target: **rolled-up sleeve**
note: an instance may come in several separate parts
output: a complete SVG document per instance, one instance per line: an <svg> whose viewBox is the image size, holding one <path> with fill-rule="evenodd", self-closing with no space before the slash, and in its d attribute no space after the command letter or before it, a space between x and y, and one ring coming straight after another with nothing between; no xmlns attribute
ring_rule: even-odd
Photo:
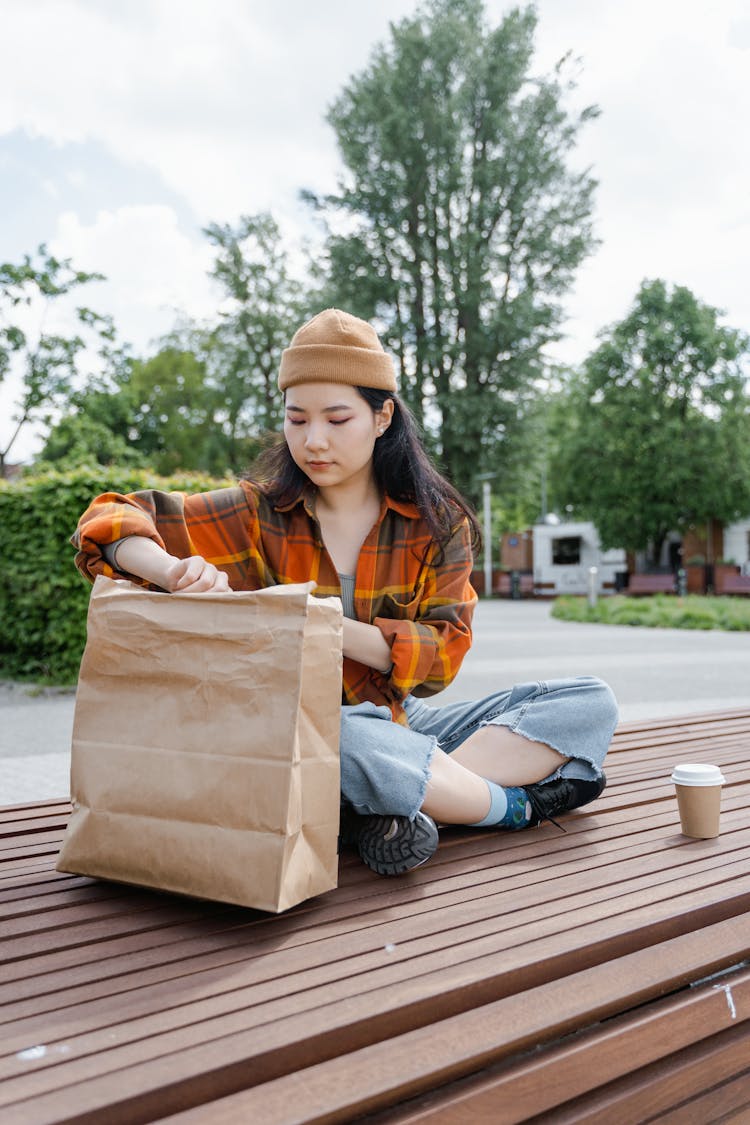
<svg viewBox="0 0 750 1125"><path fill-rule="evenodd" d="M106 493L96 498L83 515L71 540L77 551L75 561L80 571L92 581L99 574L111 576L115 573L101 548L133 535L150 538L177 559L199 554L227 573L232 589L243 589L251 579L253 588L265 584L265 567L250 565L254 561L262 562L255 545L257 514L248 491L240 488L226 488L188 496L184 493L150 490L129 494ZM141 579L121 571L116 573L144 585Z"/></svg>
<svg viewBox="0 0 750 1125"><path fill-rule="evenodd" d="M477 597L470 583L472 559L468 525L464 521L441 552L435 547L431 560L424 568L422 585L413 602L401 605L395 602L392 608L394 616L377 616L373 622L381 631L390 646L393 662L388 681L391 690L398 700L411 693L420 696L432 695L444 689L453 681L472 642L471 623Z"/></svg>
<svg viewBox="0 0 750 1125"><path fill-rule="evenodd" d="M182 543L188 542L184 519L180 519L184 500L181 494L148 490L127 495L109 492L97 497L81 517L71 541L76 548L75 564L84 576L93 581L98 573L110 576L114 573L102 548L131 536L147 537L172 553L158 527L160 512L169 512L173 527L182 525ZM191 552L187 549L180 552L179 558ZM135 581L142 581L128 574Z"/></svg>

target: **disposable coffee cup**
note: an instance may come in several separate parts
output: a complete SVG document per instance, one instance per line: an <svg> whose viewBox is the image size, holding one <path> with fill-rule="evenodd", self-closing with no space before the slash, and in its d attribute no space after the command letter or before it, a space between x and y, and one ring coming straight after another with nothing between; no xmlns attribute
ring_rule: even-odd
<svg viewBox="0 0 750 1125"><path fill-rule="evenodd" d="M675 785L681 824L682 833L692 838L706 839L718 837L720 829L720 815L721 787L725 780L719 767L713 765L693 763L675 765L671 778Z"/></svg>

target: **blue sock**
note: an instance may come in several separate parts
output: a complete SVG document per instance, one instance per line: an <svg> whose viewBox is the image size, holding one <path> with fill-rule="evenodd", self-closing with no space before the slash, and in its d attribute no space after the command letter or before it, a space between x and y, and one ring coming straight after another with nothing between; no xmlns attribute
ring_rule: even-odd
<svg viewBox="0 0 750 1125"><path fill-rule="evenodd" d="M519 787L505 787L483 778L489 790L491 802L489 811L483 819L467 826L472 827L500 827L512 830L526 828L532 816L532 811L525 788Z"/></svg>

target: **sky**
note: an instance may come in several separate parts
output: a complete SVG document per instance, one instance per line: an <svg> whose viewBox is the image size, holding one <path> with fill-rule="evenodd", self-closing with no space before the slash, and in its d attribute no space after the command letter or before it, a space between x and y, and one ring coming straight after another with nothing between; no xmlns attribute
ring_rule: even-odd
<svg viewBox="0 0 750 1125"><path fill-rule="evenodd" d="M241 215L271 210L292 247L312 232L310 215L298 197L303 186L319 192L334 189L342 168L325 112L351 76L366 67L374 46L388 39L389 25L417 11L418 0L380 0L372 4L335 0L126 0L0 0L0 261L18 262L42 242L81 269L102 272L109 280L88 287L87 304L114 317L119 335L140 355L183 314L201 319L214 315L219 297L208 276L212 254L201 229L210 222L234 222ZM750 332L750 144L750 0L539 0L534 72L546 73L569 51L579 60L575 105L598 104L602 115L586 126L573 159L598 179L594 225L600 246L582 266L565 304L564 338L549 355L557 361L578 364L595 345L598 332L625 316L643 279L656 277L691 288L700 299L723 310L727 324ZM11 376L0 387L0 446L10 436L17 384ZM38 433L26 431L13 449L11 460L25 460L39 448ZM513 5L502 0L486 0L487 16L494 26Z"/></svg>

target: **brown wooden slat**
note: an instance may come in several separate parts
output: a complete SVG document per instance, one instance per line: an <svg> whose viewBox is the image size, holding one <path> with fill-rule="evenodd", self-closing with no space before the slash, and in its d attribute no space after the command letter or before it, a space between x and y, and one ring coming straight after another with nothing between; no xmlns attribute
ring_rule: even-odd
<svg viewBox="0 0 750 1125"><path fill-rule="evenodd" d="M584 821L584 817L578 814L567 818L569 836L557 838L555 853L547 859L548 864L567 862L565 857L567 848L576 846L575 841L570 838L577 830L576 822ZM495 865L497 861L497 844L498 834L486 834L474 833L473 837L474 851L484 851L484 857L482 861L486 866ZM744 801L728 797L725 803L724 835L728 836L737 820L732 814L735 804L744 809ZM659 824L674 826L676 819L676 809L670 808L669 812L658 822L651 813L646 820L649 833L653 833L655 826ZM447 850L442 846L438 855L429 868L423 869L433 881L442 856ZM615 847L622 839L614 827L610 834L610 845ZM28 913L35 916L41 905L30 899L28 903ZM692 845L682 837L674 834L674 840L682 846L691 847ZM632 829L638 823L632 820L632 814L627 814L628 829ZM604 836L603 832L597 831L598 840ZM507 839L502 841L503 851L508 843ZM547 831L554 837L556 834L552 828ZM361 894L359 888L355 887L354 892L357 895ZM492 846L487 849L487 842L491 838ZM589 841L584 840L581 845L585 848ZM337 895L337 901L341 901L343 895ZM98 882L99 887L108 885ZM0 902L3 894L0 890ZM462 851L467 854L465 846ZM420 873L414 873L418 878Z"/></svg>
<svg viewBox="0 0 750 1125"><path fill-rule="evenodd" d="M68 797L57 799L19 804L0 806L0 824L6 821L13 823L17 823L27 819L35 819L48 815L52 816L63 815L67 818L70 814L71 804Z"/></svg>
<svg viewBox="0 0 750 1125"><path fill-rule="evenodd" d="M743 724L750 730L749 718L747 709L724 709L718 711L635 720L624 721L618 724L617 733L628 733L636 730L645 732L667 728L672 728L677 731L709 728L714 725L718 724L723 726L736 720Z"/></svg>
<svg viewBox="0 0 750 1125"><path fill-rule="evenodd" d="M672 1056L733 1026L725 995L720 984L708 983L659 1000L607 1022L520 1060L499 1064L389 1111L387 1120L394 1125L443 1125L447 1123L492 1121L494 1125L516 1125L558 1109L562 1098L566 1101L607 1085L655 1061ZM745 970L722 977L721 981L730 985L739 1020L750 1020L750 971ZM697 1116L691 1119L700 1123L714 1118ZM750 1101L750 1086L745 1086L747 1097ZM240 1097L230 1100L239 1105ZM367 1121L381 1120L377 1115Z"/></svg>
<svg viewBox="0 0 750 1125"><path fill-rule="evenodd" d="M729 1081L734 1081L740 1077L746 1082L750 1081L750 1026L745 1022L739 1026L731 1028L716 1036L707 1044L702 1043L685 1049L680 1055L651 1065L597 1093L555 1110L554 1114L532 1119L534 1125L597 1125L604 1120L610 1125L633 1125L633 1122L650 1120L667 1111L675 1111L686 1104L684 1121L690 1121L689 1103L693 1097Z"/></svg>
<svg viewBox="0 0 750 1125"><path fill-rule="evenodd" d="M5 904L22 901L32 892L41 904L45 896L65 894L67 890L88 886L98 886L99 882L85 876L78 876L50 871L48 867L23 876L18 875L0 882L0 900L2 915L6 916Z"/></svg>
<svg viewBox="0 0 750 1125"><path fill-rule="evenodd" d="M678 753L683 749L693 750L700 745L706 754L712 754L716 745L724 745L730 748L747 738L749 724L726 725L717 724L710 727L677 732L666 729L659 730L653 729L646 732L623 735L616 733L611 743L608 755L608 762L622 760L623 755L631 753L638 754L650 749L661 749L666 760L673 752Z"/></svg>
<svg viewBox="0 0 750 1125"><path fill-rule="evenodd" d="M12 863L4 864L0 863L0 887L12 886L18 880L19 876L23 877L27 874L42 873L50 877L54 875L54 863L57 853L53 851L45 855L22 858Z"/></svg>
<svg viewBox="0 0 750 1125"><path fill-rule="evenodd" d="M65 960L61 962L61 954L57 953L45 958L40 958L40 960L44 960L45 964L44 965L45 969L48 969L56 964L59 966L65 966L66 974L70 972L71 962L70 958L65 958ZM524 866L514 867L512 875L519 873L524 873ZM125 952L121 945L114 950L120 958ZM401 890L401 902L404 902L404 894L408 895L408 890ZM417 909L424 907L424 902L420 900ZM395 881L396 885L403 886L402 881ZM360 919L363 925L367 924L367 919ZM533 876L526 874L526 879L531 880ZM289 919L289 926L293 926L293 920ZM351 926L353 922L346 922L346 926ZM146 943L150 939L150 935L146 935ZM382 881L378 881L377 885L381 886L383 885ZM691 848L695 846L688 844L687 847ZM698 844L698 848L704 846ZM52 956L52 964L49 963ZM675 837L678 839L684 839L680 837ZM395 885L387 883L386 885ZM33 965L34 961L29 964ZM287 925L285 921L283 925ZM97 962L100 960L97 957ZM168 899L167 901L172 901Z"/></svg>
<svg viewBox="0 0 750 1125"><path fill-rule="evenodd" d="M720 761L725 755L730 759L735 758L749 736L748 732L731 733L716 731L708 739L701 735L680 739L674 739L667 737L661 739L653 737L643 741L639 740L621 746L613 745L610 749L604 766L608 772L627 769L628 760L634 765L644 762L658 762L668 778L670 772L669 768L672 762L699 755L711 761Z"/></svg>
<svg viewBox="0 0 750 1125"><path fill-rule="evenodd" d="M682 721L672 719L650 720L642 722L628 722L619 724L614 734L613 743L615 747L637 740L645 741L651 738L671 737L677 741L701 735L708 741L715 732L724 733L747 732L750 728L747 713L739 713L724 715L695 716L691 721L686 720Z"/></svg>
<svg viewBox="0 0 750 1125"><path fill-rule="evenodd" d="M628 865L629 880L620 886L624 893L613 899L611 877L606 868L598 874L598 887L590 871L584 872L558 890L556 880L547 880L547 895L562 896L564 907L562 925L557 920L553 899L547 898L547 916L542 923L535 921L539 906L545 904L545 894L533 886L518 895L512 918L502 914L495 918L489 904L495 897L502 908L502 895L485 895L475 901L459 900L461 929L465 934L450 934L452 915L456 908L445 905L439 910L415 919L406 907L399 919L394 912L386 924L380 926L382 946L388 944L388 936L404 950L404 959L408 960L410 943L415 942L428 953L447 947L452 951L454 961L460 959L463 949L470 958L475 954L477 938L500 941L505 948L512 943L519 924L526 917L530 921L527 940L569 929L571 911L576 920L583 910L590 921L619 917L624 902L630 910L644 903L638 879L647 874L649 901L656 885L663 905L682 885L684 878L677 867L660 871L660 857L656 855ZM286 978L314 964L351 965L351 972L359 971L355 956L372 947L377 928L369 925L356 936L350 930L338 935L335 928L329 941L317 939L314 950L296 945L275 959L275 972ZM708 853L703 859L689 864L695 870L691 881L695 887L702 881L712 887L718 872L724 885L735 873L742 874L747 867L747 857L728 865L726 855ZM124 920L129 927L140 915L132 911ZM142 1001L148 1006L157 994L152 989ZM110 926L119 924L119 915L105 920ZM10 1005L4 1015L9 1019L16 1015ZM509 940L501 935L510 921ZM750 844L743 855L750 857ZM142 912L148 920L150 913L147 909ZM530 905L524 910L524 897ZM166 991L175 989L171 983Z"/></svg>
<svg viewBox="0 0 750 1125"><path fill-rule="evenodd" d="M616 753L607 759L607 775L613 783L626 775L629 782L642 777L660 779L667 785L673 764L679 761L702 760L708 759L713 763L729 768L744 764L743 753L746 749L748 735L742 739L729 741L717 738L713 740L711 752L707 752L703 742L699 741L695 746L682 743L677 747L658 747L651 744L642 748L633 748L626 751L624 758L619 758Z"/></svg>
<svg viewBox="0 0 750 1125"><path fill-rule="evenodd" d="M606 950L610 957L621 957L634 945L643 945L644 935L659 941L658 913L663 911L663 903L643 909L643 931L623 923L619 942L609 929L583 924L581 934L566 933L570 947L562 950L558 939L535 942L510 950L501 967L496 955L479 958L468 964L454 965L450 949L420 958L421 976L414 976L414 965L393 965L380 953L385 969L371 970L366 983L346 979L304 994L309 1010L300 1019L300 993L281 1000L267 999L265 1005L248 1010L244 997L229 997L229 1003L209 1003L174 1009L124 1024L112 1020L80 1040L59 1034L46 1041L50 1047L67 1046L72 1054L65 1067L67 1081L80 1084L109 1067L138 1066L139 1074L149 1067L149 1059L171 1057L171 1072L182 1073L186 1082L191 1082L195 1019L200 1019L200 1053L206 1062L218 1054L223 1066L234 1057L247 1078L247 1050L252 1050L254 1080L271 1079L282 1069L320 1061L320 1052L338 1053L467 1009L498 995L513 993L580 971ZM741 948L720 949L704 947L704 965L721 968L745 955L750 937L745 918L740 919ZM1 1063L0 1099L7 1101L17 1095L19 1066L11 1055ZM35 1088L40 1094L58 1080L53 1052L35 1068ZM683 920L693 926L704 927L707 918L688 901ZM28 1039L17 1044L6 1043L6 1049L17 1050L28 1045ZM671 935L675 920L668 910L667 938ZM269 996L273 996L273 978L268 981Z"/></svg>
<svg viewBox="0 0 750 1125"><path fill-rule="evenodd" d="M108 900L123 900L137 904L153 901L154 892L131 885L122 884L81 876L58 873L58 880L52 880L49 873L39 872L34 883L30 877L27 882L28 894L24 899L21 886L12 886L0 891L0 901L3 905L2 916L4 920L38 917L43 923L45 914L69 909L85 903L102 903ZM46 881L41 880L46 873Z"/></svg>
<svg viewBox="0 0 750 1125"><path fill-rule="evenodd" d="M714 843L688 842L670 832L661 837L639 834L640 846L630 843L628 837L616 851L592 856L590 850L578 859L568 861L564 869L566 895L580 888L581 880L572 882L574 876L585 875L584 889L590 890L602 885L610 892L626 872L629 878L640 872L649 876L656 869L658 881L677 869L696 864L704 865L742 857L750 845L749 829L737 829L724 832L719 849ZM465 903L479 897L486 898L523 878L525 890L549 883L548 892L538 889L530 897L541 903L556 896L554 881L561 864L552 864L546 867L520 861L508 869L483 868L468 878L451 878L447 872L435 897L428 890L416 905L410 901L408 889L402 890L400 898L392 897L389 903L392 919L404 913L414 914ZM27 918L23 912L14 922L12 913L6 931L8 935L19 932L23 934L35 928L59 949L67 938L61 927L67 920L73 944L80 944L80 935L72 923L85 924L89 915L101 920L105 907L100 907L95 891L108 900L119 894L123 901L113 912L121 913L133 903L133 910L152 907L161 897L127 888L116 889L110 884L87 888L83 905L74 907L78 896L62 897L62 903L71 908L40 914L33 910ZM345 932L350 933L352 928L368 926L372 910L364 912L356 921L346 907L338 911L333 901L329 910L324 905L316 915L316 924L341 916ZM275 928L275 933L297 926L294 922ZM745 815L738 812L736 823L741 824ZM13 942L0 948L13 950ZM516 904L524 905L520 895Z"/></svg>
<svg viewBox="0 0 750 1125"><path fill-rule="evenodd" d="M564 989L609 979L610 1019L624 1037L637 1035L627 1020L641 1020L639 1044L653 1049L641 1068L648 1080L659 1045L642 1004L656 1017L660 992L742 959L750 930L750 769L747 758L750 713L737 712L619 728L608 766L609 788L597 803L566 818L564 837L551 826L520 834L446 830L433 862L402 880L379 880L350 856L343 856L339 889L278 917L93 881L58 883L54 867L68 805L27 806L0 819L0 927L5 926L0 1004L0 1068L7 1111L32 1120L148 1120L195 1103L212 1110L214 1100L256 1083L259 1090L316 1068L346 1068L371 1051L409 1063L399 1043L430 1043L455 1021L479 1020L460 1072L444 1081L478 1082L476 1052L486 1006L501 1005L493 1025L492 1077L523 1085L521 1037L498 1043L507 1012L526 1011L530 997L547 997L531 1013L546 1023L534 1063L557 1056L556 1077L569 1073L562 1100L594 1098L592 1090L577 1089L565 1062L552 992L579 1005L570 1025L605 1060L613 1048L600 1028L584 1031L593 1017L589 1001ZM722 834L717 841L688 841L680 835L670 771L672 763L692 757L720 763L728 780L723 796ZM661 966L644 994L626 972L632 958L653 959L675 941L695 955L686 977L669 977L675 965ZM407 1085L375 1090L372 1112L409 1094ZM718 1034L716 994L710 994L700 1035ZM696 1028L694 1008L682 1005L679 1018L684 1040ZM44 1059L17 1059L19 1051L41 1041L49 1048ZM623 1078L612 1070L605 1078L615 1099ZM444 1079L427 1071L427 1091ZM622 1086L622 1100L639 1094Z"/></svg>
<svg viewBox="0 0 750 1125"><path fill-rule="evenodd" d="M652 735L659 737L667 734L677 739L684 737L692 737L697 733L703 732L708 739L716 730L732 732L750 730L747 711L688 716L681 718L669 718L622 722L617 726L613 740L615 744L639 738L644 740Z"/></svg>
<svg viewBox="0 0 750 1125"><path fill-rule="evenodd" d="M139 931L148 933L160 927L183 925L192 921L199 922L206 915L199 904L191 908L165 897L154 904L152 909L145 909L135 914L109 919L99 916L89 923L73 929L68 936L62 930L59 934L60 945L64 945L67 936L69 946L78 949L84 946L90 949L87 956L91 956L90 946L104 938ZM34 957L37 949L48 947L51 935L43 933L27 933L0 943L0 962L22 961L28 972L27 958ZM217 910L215 917L219 917L221 912ZM5 967L2 974L7 979Z"/></svg>
<svg viewBox="0 0 750 1125"><path fill-rule="evenodd" d="M633 745L621 750L611 749L605 763L607 776L634 776L642 766L649 766L654 772L655 777L658 769L665 781L669 780L672 767L675 762L699 758L720 764L742 764L742 748L746 746L748 735L726 737L717 733L711 739L708 748L703 738L687 741L658 743L655 739L641 745Z"/></svg>
<svg viewBox="0 0 750 1125"><path fill-rule="evenodd" d="M628 853L628 878L640 871L649 874L654 867L674 869L720 856L727 861L750 846L750 827L745 828L745 813L739 811L725 816L724 831L719 841L692 843L668 830L662 835L649 833L647 846L639 855L627 836L612 853L592 857L590 848L578 859L568 859L564 867L565 878L569 879L583 872L591 878L586 887L596 887L598 879L611 886L617 871L598 872L600 867L611 867L622 860L624 852ZM105 915L104 901L111 901L111 913L151 907L159 896L152 892L98 882L77 893L61 893L55 897L35 896L5 910L2 931L3 939L31 932L38 934L83 922L94 916L98 919ZM433 886L439 893L441 908L471 898L478 893L485 896L502 889L502 880L512 879L516 882L521 874L525 875L527 887L536 882L547 882L561 864L543 865L519 861L509 871L502 867L485 867L474 877L451 883L445 878ZM408 907L412 905L408 895L401 898ZM425 905L430 906L429 896Z"/></svg>
<svg viewBox="0 0 750 1125"><path fill-rule="evenodd" d="M22 981L0 984L0 1021L56 1007L76 1004L82 997L93 999L100 995L110 995L133 988L130 978L135 975L142 986L209 969L246 958L248 954L247 939L242 938L246 928L240 927L233 931L227 931L221 941L225 951L221 952L213 941L209 954L195 943L177 942L154 957L147 951L147 957L118 953L116 961L105 956L102 949L98 958L88 958L81 964L67 966L59 982L54 979L53 972L36 975L27 974ZM624 846L614 853L584 857L567 865L566 876L581 871L592 871L605 864L618 865L647 857L650 863L663 862L654 858L655 840L643 832L640 846ZM320 911L317 925L305 927L304 933L312 940L326 936L320 925L324 917L332 922L338 917L346 928L327 931L352 933L352 928L366 923L370 915L356 918L332 905ZM554 866L543 873L529 865L519 864L513 871L530 886L543 880L545 874L554 874ZM451 900L450 895L462 886L461 880L446 876L441 884L445 891L440 901L447 905ZM411 904L410 911L419 913L430 908L430 898L422 898L418 905ZM671 835L663 844L673 850L684 843L683 838ZM481 875L481 891L491 889L491 871ZM408 902L408 891L402 891L400 899L391 896L391 907ZM676 861L668 858L670 866Z"/></svg>
<svg viewBox="0 0 750 1125"><path fill-rule="evenodd" d="M322 1009L302 1032L298 1021L291 1017L303 1038L289 1054L281 1045L280 1024L269 1024L253 1049L248 1032L195 1046L187 1044L179 1052L159 1057L155 1051L137 1065L140 1091L134 1090L130 1071L121 1070L102 1076L94 1065L87 1076L77 1076L77 1085L36 1095L39 1121L56 1120L42 1116L44 1112L66 1112L70 1104L91 1114L106 1103L109 1123L139 1121L184 1108L186 1096L198 1102L219 1097L223 1082L226 1094L254 1082L271 1081L284 1061L291 1079L308 1063L312 1043L330 1057L348 1055L338 1063L350 1077L348 1114L330 1120L347 1120L373 1106L373 1084L382 1091L383 1074L391 1067L410 1067L409 1087L398 1077L398 1099L421 1085L449 1080L498 1059L602 1019L626 1005L643 1002L667 989L680 986L711 959L716 945L739 953L747 948L748 935L744 920L734 920L707 933L689 934L658 949L623 956L616 967L608 964L548 982L545 986L470 1011L442 1026L437 1040L431 1028L373 1048L359 1069L354 1055L365 1027L371 1029L379 1015L364 1027L347 1016L339 1031L335 1011ZM268 1098L262 1102L264 1125L272 1125ZM4 1111L4 1122L14 1122L13 1104ZM365 1095L367 1101L350 1102Z"/></svg>
<svg viewBox="0 0 750 1125"><path fill-rule="evenodd" d="M198 1125L210 1117L212 1125L242 1125L250 1121L263 1121L264 1125L326 1125L350 1121L354 1115L368 1122L387 1121L393 1125L462 1125L467 1122L517 1125L557 1106L556 1092L573 1079L580 1089L592 1089L661 1055L671 1055L726 1028L726 1010L712 986L705 986L697 993L682 993L676 998L652 1003L636 1017L620 1017L603 1035L588 1033L589 1048L584 1057L579 1041L567 1050L571 1075L561 1076L560 1050L550 1052L556 1067L541 1067L535 1054L524 1089L496 1067L494 1076L455 1081L421 1099L413 1097L415 1088L431 1089L441 1081L441 1070L471 1066L469 1055L456 1059L478 1032L477 1058L488 1056L493 1012L481 1010L464 1017L329 1062L167 1118L168 1125ZM744 983L735 982L737 1000L742 995L750 1010L750 974L745 974ZM513 1012L501 1012L494 1021L501 1028ZM602 1036L610 1049L605 1059L601 1041ZM399 1109L397 1103L410 1100ZM582 988L591 982L579 981Z"/></svg>
<svg viewBox="0 0 750 1125"><path fill-rule="evenodd" d="M237 956L243 957L243 956L247 954L244 952L242 948L238 948L237 951ZM147 943L148 941L149 939L150 941L151 935L147 933L143 936ZM19 964L19 971L20 971L24 970L24 966L21 965L23 964ZM232 944L232 940L230 935L229 938L229 944ZM112 966L117 967L116 963L112 963ZM235 941L234 945L235 943L236 945L236 939ZM106 965L105 968L106 970Z"/></svg>
<svg viewBox="0 0 750 1125"><path fill-rule="evenodd" d="M695 1097L675 1110L659 1114L658 1125L686 1125L690 1122L698 1122L702 1125L709 1122L724 1125L747 1125L750 1120L750 1072L746 1071L738 1077Z"/></svg>
<svg viewBox="0 0 750 1125"><path fill-rule="evenodd" d="M12 843L8 840L0 841L0 864L7 864L19 859L25 859L36 856L57 855L63 835L62 830L46 832L37 836L23 837Z"/></svg>

